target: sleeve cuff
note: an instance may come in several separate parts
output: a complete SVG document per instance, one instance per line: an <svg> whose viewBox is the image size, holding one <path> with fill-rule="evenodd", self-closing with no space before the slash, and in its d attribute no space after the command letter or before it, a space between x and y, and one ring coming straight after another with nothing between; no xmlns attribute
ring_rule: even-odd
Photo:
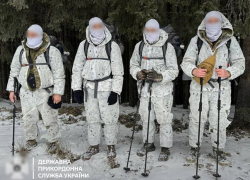
<svg viewBox="0 0 250 180"><path fill-rule="evenodd" d="M229 67L225 70L228 71L230 73L230 77L228 77L228 80L233 80L234 78L230 67Z"/></svg>

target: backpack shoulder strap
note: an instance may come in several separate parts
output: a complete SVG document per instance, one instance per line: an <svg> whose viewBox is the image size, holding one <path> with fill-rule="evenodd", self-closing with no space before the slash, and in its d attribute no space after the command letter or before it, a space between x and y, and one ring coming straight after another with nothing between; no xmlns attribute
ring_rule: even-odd
<svg viewBox="0 0 250 180"><path fill-rule="evenodd" d="M87 60L88 55L88 51L89 43L86 38L84 45L84 52Z"/></svg>
<svg viewBox="0 0 250 180"><path fill-rule="evenodd" d="M19 56L19 60L21 67L22 65L22 57L24 50L25 49L21 49Z"/></svg>
<svg viewBox="0 0 250 180"><path fill-rule="evenodd" d="M228 49L229 52L231 44L231 39L227 41L226 45Z"/></svg>
<svg viewBox="0 0 250 180"><path fill-rule="evenodd" d="M144 45L145 44L143 40L142 40L139 46L139 49L140 61L142 60L142 53Z"/></svg>
<svg viewBox="0 0 250 180"><path fill-rule="evenodd" d="M44 53L45 58L46 62L48 65L48 66L50 69L51 71L50 60L49 54L50 48L50 46L48 46L48 47Z"/></svg>
<svg viewBox="0 0 250 180"><path fill-rule="evenodd" d="M200 53L200 51L203 44L203 41L199 38L201 37L198 37L197 42L198 56Z"/></svg>
<svg viewBox="0 0 250 180"><path fill-rule="evenodd" d="M111 40L106 44L105 45L105 49L109 60L111 60L111 46L113 41Z"/></svg>
<svg viewBox="0 0 250 180"><path fill-rule="evenodd" d="M230 53L230 48L231 44L231 40L232 39L228 40L226 44L228 51L228 56ZM229 64L231 67L231 61L229 57Z"/></svg>
<svg viewBox="0 0 250 180"><path fill-rule="evenodd" d="M166 66L166 54L168 43L168 41L166 41L162 47L163 55L164 61Z"/></svg>

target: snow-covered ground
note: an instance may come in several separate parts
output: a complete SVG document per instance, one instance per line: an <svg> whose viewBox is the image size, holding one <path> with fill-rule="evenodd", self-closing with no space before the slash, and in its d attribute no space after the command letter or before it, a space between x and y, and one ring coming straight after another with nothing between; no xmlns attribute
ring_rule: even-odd
<svg viewBox="0 0 250 180"><path fill-rule="evenodd" d="M185 157L189 153L188 136L188 129L174 133L174 144L171 150L171 154L170 159L166 162L158 162L158 156L160 152L159 141L159 137L157 134L155 143L157 150L148 154L148 159L147 168L149 171L149 177L140 176L144 169L144 157L137 157L136 152L142 145L141 131L136 132L129 165L132 171L125 173L122 167L125 167L130 143L130 138L132 131L124 125L120 124L118 136L117 153L117 157L116 161L120 164L120 168L111 169L107 162L106 153L107 152L105 142L103 136L99 153L94 156L88 161L78 160L69 165L59 165L62 167L82 168L81 173L88 175L88 179L98 180L115 179L133 180L146 179L169 180L192 180L195 173L195 164L186 162ZM223 167L219 166L219 173L222 175L221 180L250 180L250 134L245 134L242 138L238 138L231 136L227 137L226 152L231 156L227 158L230 160L230 166ZM65 124L64 121L69 119L70 114L60 114L58 119L62 136L61 142L68 145L72 153L76 155L81 155L88 149L87 132L87 124L83 117L85 114L84 112L80 116L74 117L78 122L71 124ZM12 179L5 172L6 162L10 161L11 154L12 132L12 116L11 112L12 106L8 101L0 100L0 180L5 180ZM52 178L39 178L37 174L42 173L37 167L42 165L37 163L43 160L57 159L55 155L51 156L46 151L46 141L45 128L40 120L39 127L40 134L38 146L30 152L28 156L30 160L34 160L34 179L54 179ZM209 134L206 130L205 134L209 136L204 138L201 150L200 166L199 173L202 180L216 179L212 175L215 170L215 161L207 155L212 152ZM16 121L16 144L24 143L22 114L18 111ZM180 106L173 108L174 119L183 124L187 123L189 110L185 110ZM120 105L120 114L128 114L136 110L125 105ZM32 179L32 171L33 165L31 162L31 174L24 179ZM230 117L233 117L234 108L233 107ZM75 177L76 178L64 178L67 179L84 179ZM78 105L72 105L75 107L81 107ZM62 173L58 171L51 173ZM78 173L76 170L72 173ZM44 164L45 167L50 165ZM63 105L66 106L73 106L71 105ZM55 166L59 166L57 163Z"/></svg>

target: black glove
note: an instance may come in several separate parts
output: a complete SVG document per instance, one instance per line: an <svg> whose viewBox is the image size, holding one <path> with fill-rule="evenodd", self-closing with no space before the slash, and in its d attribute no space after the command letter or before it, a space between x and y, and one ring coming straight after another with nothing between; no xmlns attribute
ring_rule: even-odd
<svg viewBox="0 0 250 180"><path fill-rule="evenodd" d="M160 82L164 79L163 78L162 74L158 73L153 69L151 70L149 70L147 76L147 80L150 80L156 82Z"/></svg>
<svg viewBox="0 0 250 180"><path fill-rule="evenodd" d="M112 91L111 91L110 95L107 102L108 102L108 105L112 105L116 103L118 99L118 94Z"/></svg>
<svg viewBox="0 0 250 180"><path fill-rule="evenodd" d="M81 90L78 90L74 91L74 96L77 103L82 104L83 102L83 91Z"/></svg>
<svg viewBox="0 0 250 180"><path fill-rule="evenodd" d="M136 76L138 80L143 80L147 77L146 76L145 70L142 70L136 73L138 74Z"/></svg>
<svg viewBox="0 0 250 180"><path fill-rule="evenodd" d="M53 109L57 109L61 108L62 102L60 102L56 104L55 104L53 100L53 96L50 96L48 100L48 105Z"/></svg>

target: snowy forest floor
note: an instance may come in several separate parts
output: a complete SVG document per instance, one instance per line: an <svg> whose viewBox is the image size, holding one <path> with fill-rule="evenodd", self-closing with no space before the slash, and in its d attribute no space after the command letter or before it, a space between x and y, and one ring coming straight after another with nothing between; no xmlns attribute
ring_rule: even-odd
<svg viewBox="0 0 250 180"><path fill-rule="evenodd" d="M58 155L49 155L46 150L46 129L40 120L38 124L40 135L38 139L38 146L33 149L28 155L29 159L34 159L34 179L53 179L51 178L38 178L38 162L41 160L46 160L62 158L66 156L75 162L65 166L76 167L82 167L82 173L88 174L88 179L99 180L113 179L136 180L142 179L173 180L192 180L195 173L195 164L186 162L185 158L189 151L188 136L188 118L189 110L183 109L181 106L173 107L172 112L174 115L173 123L174 133L174 144L171 150L170 159L166 162L158 162L158 156L160 152L159 141L159 134L157 134L155 139L156 151L148 153L148 159L147 168L150 174L147 178L140 176L144 169L144 157L138 157L135 152L143 146L141 130L135 133L135 138L133 143L131 156L129 165L132 171L125 173L122 167L125 167L130 143L130 137L132 133L131 122L129 122L131 115L136 109L123 104L120 107L120 119L118 137L118 144L116 145L117 155L116 161L120 164L120 168L110 169L106 155L107 149L105 143L104 137L102 137L102 142L100 146L100 153L96 154L88 161L84 161L79 157L88 149L87 132L87 126L85 112L81 113L82 106L75 104L64 104L62 109L59 112L58 122L60 125L60 129L62 136L60 142L69 152ZM239 131L228 133L228 136L225 150L230 161L230 166L219 166L219 173L222 175L221 180L250 180L250 136L249 132L245 132ZM12 106L9 101L0 99L0 178L6 180L11 178L5 174L5 164L10 160L11 154L12 132ZM202 144L199 173L202 180L216 179L212 175L215 171L215 161L207 155L212 152L211 143L209 133L206 129L204 137ZM16 148L24 143L24 137L22 115L20 111L20 105L18 105L18 110L16 120L16 132L15 136ZM230 117L232 119L234 111L234 107L232 107ZM81 178L67 178L70 179L83 179ZM26 180L32 179L30 175Z"/></svg>

